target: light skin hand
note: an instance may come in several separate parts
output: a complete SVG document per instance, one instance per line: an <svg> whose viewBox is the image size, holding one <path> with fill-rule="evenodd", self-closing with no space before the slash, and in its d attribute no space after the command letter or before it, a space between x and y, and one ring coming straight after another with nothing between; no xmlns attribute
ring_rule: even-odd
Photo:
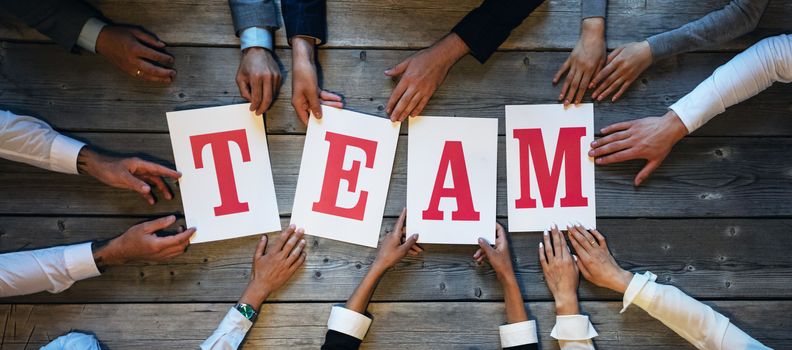
<svg viewBox="0 0 792 350"><path fill-rule="evenodd" d="M303 236L305 231L301 228L297 229L295 225L291 225L283 230L278 240L274 241L272 246L267 246L268 240L267 235L263 235L258 243L254 254L251 273L251 279L238 302L250 305L258 312L262 303L267 299L269 295L283 286L305 262L307 256L304 250L306 242Z"/></svg>
<svg viewBox="0 0 792 350"><path fill-rule="evenodd" d="M496 271L496 275L501 284L503 289L507 323L515 323L528 320L527 312L525 309L524 302L513 268L506 232L500 224L496 224L496 240L494 249L483 237L478 239L479 248L473 256L474 260L480 263L486 258L492 267Z"/></svg>
<svg viewBox="0 0 792 350"><path fill-rule="evenodd" d="M195 232L195 228L184 230L180 229L177 234L163 237L159 237L156 233L174 224L176 220L175 216L168 216L133 226L123 234L111 240L106 245L94 250L94 259L98 266L122 265L130 261L141 261L164 262L182 254L190 243L190 239Z"/></svg>
<svg viewBox="0 0 792 350"><path fill-rule="evenodd" d="M172 67L174 60L173 56L164 51L166 44L154 36L139 28L115 25L107 25L101 31L96 42L96 52L107 58L114 65L131 76L142 80L166 83L171 83L175 78L176 72Z"/></svg>
<svg viewBox="0 0 792 350"><path fill-rule="evenodd" d="M609 96L613 94L612 102L620 98L633 82L651 65L653 60L651 50L647 41L641 41L627 44L619 47L608 55L605 67L598 73L590 84L589 88L596 88L591 98L601 101Z"/></svg>
<svg viewBox="0 0 792 350"><path fill-rule="evenodd" d="M436 90L444 81L451 67L461 58L468 53L469 49L462 39L455 33L451 33L432 46L415 53L394 67L385 71L385 75L394 79L398 78L399 80L391 95L386 107L386 111L390 116L391 120L401 122L409 116L413 117L420 115Z"/></svg>
<svg viewBox="0 0 792 350"><path fill-rule="evenodd" d="M250 47L243 51L240 63L236 77L236 82L239 88L241 96L246 100L250 102L250 111L255 111L255 115L261 115L269 109L281 85L281 77L280 68L269 50L259 47Z"/></svg>
<svg viewBox="0 0 792 350"><path fill-rule="evenodd" d="M130 158L118 158L104 155L92 150L86 146L81 149L78 155L77 166L79 173L90 175L99 181L112 187L131 190L140 194L152 206L155 202L151 186L155 186L165 199L171 200L174 196L163 179L168 178L175 180L181 177L181 173L161 165L134 157Z"/></svg>
<svg viewBox="0 0 792 350"><path fill-rule="evenodd" d="M581 34L578 42L569 57L560 68L554 77L553 84L557 84L562 76L566 75L558 100L563 101L565 106L572 103L579 104L582 100L592 78L601 70L605 63L606 52L605 33L605 18L594 17L583 20L581 27Z"/></svg>
<svg viewBox="0 0 792 350"><path fill-rule="evenodd" d="M687 135L687 129L681 120L673 110L669 110L663 117L650 117L624 122L617 123L604 128L600 131L605 136L592 142L588 155L595 158L596 165L604 165L622 162L635 159L644 159L648 162L637 175L634 180L634 185L639 186L654 170L658 168L671 151L674 145Z"/></svg>
<svg viewBox="0 0 792 350"><path fill-rule="evenodd" d="M555 300L557 315L575 315L580 313L578 303L577 290L579 283L579 272L576 263L576 257L570 252L565 239L563 235L555 225L549 232L545 231L543 237L543 241L539 245L539 259L544 273L545 281Z"/></svg>
<svg viewBox="0 0 792 350"><path fill-rule="evenodd" d="M567 232L569 239L577 254L577 265L581 273L587 280L600 287L607 288L620 293L624 293L632 278L633 274L621 268L610 253L604 237L596 230L587 230L578 224L569 228Z"/></svg>
<svg viewBox="0 0 792 350"><path fill-rule="evenodd" d="M293 67L292 88L292 98L291 103L301 121L307 125L311 112L316 118L321 119L322 115L321 105L325 105L336 108L343 108L342 97L338 95L319 88L316 66L314 62L315 39L306 37L296 36L292 38Z"/></svg>

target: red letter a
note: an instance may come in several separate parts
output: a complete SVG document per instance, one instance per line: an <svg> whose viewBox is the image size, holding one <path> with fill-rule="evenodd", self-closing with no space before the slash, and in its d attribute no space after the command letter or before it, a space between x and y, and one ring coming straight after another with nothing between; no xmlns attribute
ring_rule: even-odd
<svg viewBox="0 0 792 350"><path fill-rule="evenodd" d="M351 208L343 208L336 205L341 180L346 180L348 184L348 192L355 192L361 164L360 160L353 160L351 169L347 170L343 169L344 161L347 147L357 147L365 152L365 168L372 168L376 154L377 142L369 140L335 133L327 131L325 139L330 144L320 198L318 202L313 203L312 211L363 221L368 192L361 190L358 202Z"/></svg>
<svg viewBox="0 0 792 350"><path fill-rule="evenodd" d="M480 213L475 211L473 204L469 181L462 145L461 141L446 141L443 149L434 187L428 208L422 212L423 220L443 220L443 212L439 211L439 203L441 198L446 197L456 198L457 210L452 212L452 220L457 221L479 221ZM451 169L454 187L450 188L443 187L449 167Z"/></svg>
<svg viewBox="0 0 792 350"><path fill-rule="evenodd" d="M580 140L586 133L586 129L582 127L560 128L551 172L549 168L541 129L515 129L512 136L519 140L520 178L520 192L521 196L515 203L517 209L537 208L536 200L531 197L530 188L529 159L533 159L535 172L542 201L545 208L553 207L560 177L562 160L565 166L565 184L566 196L560 200L561 207L576 207L588 205L587 198L582 196L581 167L581 149Z"/></svg>
<svg viewBox="0 0 792 350"><path fill-rule="evenodd" d="M232 164L230 155L229 142L234 142L239 146L241 153L243 162L250 162L250 156L246 133L244 129L230 131L190 136L190 141L196 169L203 168L202 150L207 144L211 145L212 152L221 200L221 205L214 208L215 216L219 216L249 211L248 204L239 202Z"/></svg>

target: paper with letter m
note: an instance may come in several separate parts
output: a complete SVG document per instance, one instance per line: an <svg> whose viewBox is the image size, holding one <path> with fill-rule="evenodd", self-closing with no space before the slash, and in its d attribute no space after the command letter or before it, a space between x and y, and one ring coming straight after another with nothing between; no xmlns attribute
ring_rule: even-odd
<svg viewBox="0 0 792 350"><path fill-rule="evenodd" d="M593 104L583 104L577 107L572 106L565 110L562 104L547 104L543 105L506 105L507 194L509 225L509 231L543 231L555 223L563 228L569 223L579 223L590 229L596 228L595 175L593 158L587 156L593 138Z"/></svg>
<svg viewBox="0 0 792 350"><path fill-rule="evenodd" d="M407 217L407 235L418 233L420 243L461 244L476 244L479 237L486 238L491 244L495 242L496 208L498 119L481 118L436 117L418 117L410 119L408 142Z"/></svg>
<svg viewBox="0 0 792 350"><path fill-rule="evenodd" d="M306 234L372 247L377 247L396 149L400 124L383 118L330 107L322 106L323 116L320 120L312 116L309 120L301 162L291 219L292 223L305 229Z"/></svg>
<svg viewBox="0 0 792 350"><path fill-rule="evenodd" d="M281 230L280 222L263 118L249 111L249 103L225 106L172 112L166 114L177 169L183 174L179 182L187 225L197 229L191 243L207 242Z"/></svg>

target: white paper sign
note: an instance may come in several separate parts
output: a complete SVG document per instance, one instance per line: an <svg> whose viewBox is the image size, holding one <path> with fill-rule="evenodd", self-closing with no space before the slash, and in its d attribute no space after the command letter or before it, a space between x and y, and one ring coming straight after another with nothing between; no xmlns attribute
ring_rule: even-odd
<svg viewBox="0 0 792 350"><path fill-rule="evenodd" d="M310 118L306 135L291 220L296 225L305 229L306 234L372 247L377 247L391 174L394 162L400 123L394 123L387 119L329 107L322 106L323 115L322 119Z"/></svg>
<svg viewBox="0 0 792 350"><path fill-rule="evenodd" d="M420 243L477 244L478 237L482 237L493 243L495 239L497 168L497 142L498 120L484 118L416 117L410 119L408 141L407 220L408 235L418 233Z"/></svg>
<svg viewBox="0 0 792 350"><path fill-rule="evenodd" d="M232 105L166 113L176 167L183 174L179 182L187 225L197 229L191 243L207 242L281 230L263 118L249 111L249 104Z"/></svg>
<svg viewBox="0 0 792 350"><path fill-rule="evenodd" d="M555 224L563 228L569 223L579 223L588 228L596 228L596 215L594 161L587 154L594 137L593 128L593 104L583 104L577 107L572 106L565 110L562 104L540 105L507 105L506 111L507 192L509 225L509 231L541 231Z"/></svg>

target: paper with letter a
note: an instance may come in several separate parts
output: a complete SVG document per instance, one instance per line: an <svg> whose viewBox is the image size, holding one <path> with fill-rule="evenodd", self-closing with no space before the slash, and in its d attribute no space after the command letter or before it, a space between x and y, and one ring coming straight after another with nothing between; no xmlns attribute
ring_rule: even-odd
<svg viewBox="0 0 792 350"><path fill-rule="evenodd" d="M507 200L508 200L509 231L542 231L556 224L561 228L566 227L568 223L579 223L590 229L596 228L595 175L594 160L587 155L593 138L593 104L585 104L565 109L561 103L540 105L506 105Z"/></svg>
<svg viewBox="0 0 792 350"><path fill-rule="evenodd" d="M322 106L323 116L320 120L310 116L301 162L291 219L292 224L305 229L306 234L372 247L377 247L398 138L400 124L383 118L330 107Z"/></svg>
<svg viewBox="0 0 792 350"><path fill-rule="evenodd" d="M176 167L183 174L179 182L187 225L198 229L192 239L192 243L214 241L281 230L263 118L249 111L249 103L173 112L166 113Z"/></svg>
<svg viewBox="0 0 792 350"><path fill-rule="evenodd" d="M498 119L484 118L434 117L415 117L410 120L408 140L407 220L407 235L418 233L420 243L476 244L479 237L485 238L491 243L495 243L497 168Z"/></svg>

